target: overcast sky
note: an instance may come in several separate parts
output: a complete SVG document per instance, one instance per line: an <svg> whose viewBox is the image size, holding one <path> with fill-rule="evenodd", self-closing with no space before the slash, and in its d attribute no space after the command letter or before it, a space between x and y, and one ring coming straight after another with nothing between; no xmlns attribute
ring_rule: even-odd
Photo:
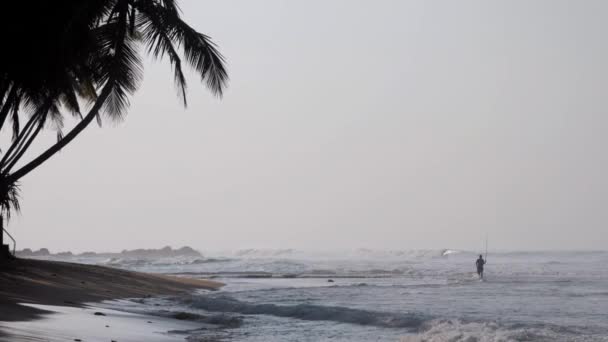
<svg viewBox="0 0 608 342"><path fill-rule="evenodd" d="M227 58L231 81L223 100L215 99L191 77L188 109L181 108L167 63L147 62L145 80L124 122L88 130L52 160L22 180L22 213L9 224L21 247L76 251L189 245L202 250L234 248L447 248L480 249L487 233L493 249L606 249L608 242L608 134L608 38L608 1L352 1L217 1L181 0L184 17L197 29L211 36Z"/></svg>

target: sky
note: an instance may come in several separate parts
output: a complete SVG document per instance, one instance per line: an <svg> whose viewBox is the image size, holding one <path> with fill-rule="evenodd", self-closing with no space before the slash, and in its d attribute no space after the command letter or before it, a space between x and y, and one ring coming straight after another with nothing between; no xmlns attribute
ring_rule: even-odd
<svg viewBox="0 0 608 342"><path fill-rule="evenodd" d="M53 251L117 251L128 248L188 245L201 250L254 248L344 249L357 248L394 249L446 248L480 250L487 235L491 250L605 249L608 244L608 165L607 104L608 76L607 1L544 0L532 1L390 1L317 0L303 1L217 1L181 0L182 15L195 28L212 37L226 57L231 81L223 99L214 98L190 72L188 108L184 109L176 95L168 62L147 60L144 81L123 122L92 126L50 161L22 179L22 213L11 220L9 230L18 238L18 248L49 248ZM53 134L49 133L36 148L52 143Z"/></svg>

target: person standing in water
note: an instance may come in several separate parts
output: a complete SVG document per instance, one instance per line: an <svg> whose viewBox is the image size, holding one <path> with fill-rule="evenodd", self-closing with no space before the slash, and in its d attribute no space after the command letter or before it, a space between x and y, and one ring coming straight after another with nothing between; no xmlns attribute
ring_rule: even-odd
<svg viewBox="0 0 608 342"><path fill-rule="evenodd" d="M482 254L481 256L480 254L479 257L476 261L477 272L479 276L480 279L483 279L484 266L486 262L483 258Z"/></svg>

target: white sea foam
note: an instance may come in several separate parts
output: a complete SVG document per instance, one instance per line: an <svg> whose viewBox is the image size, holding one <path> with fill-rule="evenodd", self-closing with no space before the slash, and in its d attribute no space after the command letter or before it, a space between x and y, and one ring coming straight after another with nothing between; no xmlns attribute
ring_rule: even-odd
<svg viewBox="0 0 608 342"><path fill-rule="evenodd" d="M555 331L550 327L510 327L499 324L495 322L475 322L465 323L459 320L435 320L427 323L428 327L421 332L408 335L400 338L400 342L509 342L532 341L557 341L562 340L563 332ZM575 334L570 333L567 341L574 341L578 340ZM588 340L584 337L581 337L579 341Z"/></svg>

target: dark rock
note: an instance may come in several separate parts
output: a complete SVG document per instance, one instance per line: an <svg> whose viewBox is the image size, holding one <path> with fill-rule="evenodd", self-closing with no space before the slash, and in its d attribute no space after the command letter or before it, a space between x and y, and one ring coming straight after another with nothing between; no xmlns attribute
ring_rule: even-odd
<svg viewBox="0 0 608 342"><path fill-rule="evenodd" d="M20 251L16 251L16 255L19 257L28 257L33 256L33 251L31 249L27 248L24 249Z"/></svg>
<svg viewBox="0 0 608 342"><path fill-rule="evenodd" d="M25 249L16 252L15 254L20 257L28 257L43 256L47 256L51 255L48 249L46 248L42 248L37 251L33 251L29 248L25 248Z"/></svg>
<svg viewBox="0 0 608 342"><path fill-rule="evenodd" d="M101 312L95 312L94 315L97 316L105 316L107 315Z"/></svg>
<svg viewBox="0 0 608 342"><path fill-rule="evenodd" d="M192 321L201 320L205 318L206 317L195 313L183 312L178 312L174 314L170 317L180 320L188 320Z"/></svg>
<svg viewBox="0 0 608 342"><path fill-rule="evenodd" d="M198 257L202 257L202 254L195 250L190 247L183 247L179 249L173 250L171 247L167 246L160 249L145 249L125 250L120 253L120 257L135 258L155 258L172 257L183 256Z"/></svg>
<svg viewBox="0 0 608 342"><path fill-rule="evenodd" d="M50 254L49 250L46 248L42 248L35 252L34 253L35 256L49 256Z"/></svg>
<svg viewBox="0 0 608 342"><path fill-rule="evenodd" d="M227 328L236 328L242 325L243 321L242 317L235 316L231 316L223 314L217 315L212 315L200 321L210 324L221 325Z"/></svg>
<svg viewBox="0 0 608 342"><path fill-rule="evenodd" d="M106 253L84 252L77 255L81 257L99 257L110 258L133 259L151 259L173 257L203 257L201 253L188 246L185 246L178 249L173 249L169 246L158 249L144 249L124 250L119 253ZM70 258L74 256L73 252L68 251L52 254L45 247L37 251L33 251L28 248L16 252L17 256L22 257L41 257L54 256L64 258Z"/></svg>
<svg viewBox="0 0 608 342"><path fill-rule="evenodd" d="M190 247L186 246L183 247L175 251L175 253L181 256L202 256L201 253L195 250Z"/></svg>

